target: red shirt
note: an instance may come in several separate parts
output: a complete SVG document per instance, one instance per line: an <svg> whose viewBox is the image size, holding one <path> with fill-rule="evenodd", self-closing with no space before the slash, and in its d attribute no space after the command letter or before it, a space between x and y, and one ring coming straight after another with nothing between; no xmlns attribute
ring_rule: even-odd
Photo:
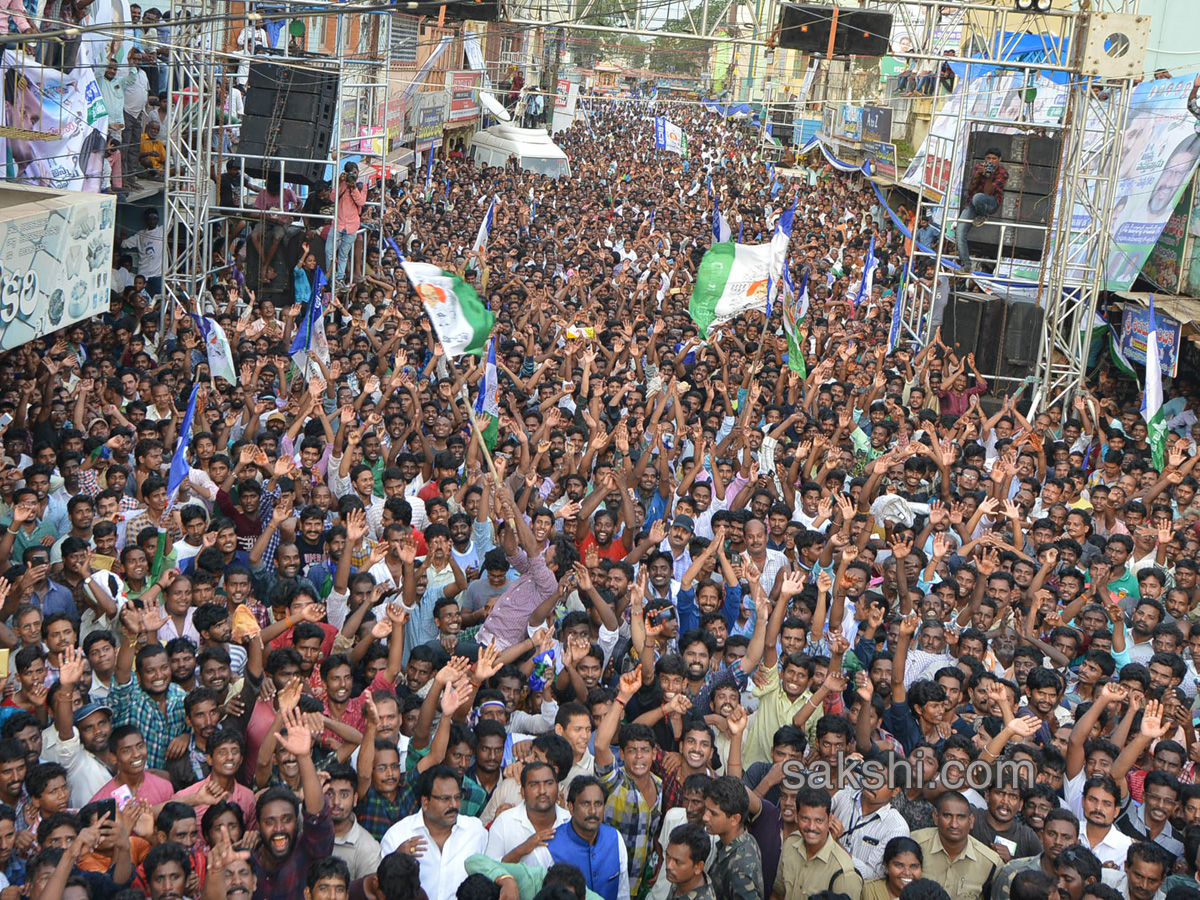
<svg viewBox="0 0 1200 900"><path fill-rule="evenodd" d="M583 541L576 544L581 557L585 557L587 550L594 545L600 558L616 562L623 560L628 552L620 538L614 536L606 547L599 544L595 537L593 532L589 530L588 534Z"/></svg>
<svg viewBox="0 0 1200 900"><path fill-rule="evenodd" d="M325 635L321 648L322 657L326 658L332 654L334 642L338 633L338 629L327 623L317 622L317 626L321 628ZM294 627L273 639L270 644L271 649L280 649L294 646Z"/></svg>

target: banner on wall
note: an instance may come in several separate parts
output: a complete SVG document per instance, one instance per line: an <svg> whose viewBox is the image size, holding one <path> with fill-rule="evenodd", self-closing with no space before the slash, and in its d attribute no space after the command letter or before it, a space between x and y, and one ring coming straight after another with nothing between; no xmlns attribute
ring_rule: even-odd
<svg viewBox="0 0 1200 900"><path fill-rule="evenodd" d="M1181 289L1181 280L1184 258L1188 241L1188 224L1191 211L1191 191L1186 191L1168 221L1142 269L1142 275L1163 290L1171 294L1178 293Z"/></svg>
<svg viewBox="0 0 1200 900"><path fill-rule="evenodd" d="M481 74L475 71L457 71L447 73L446 83L449 96L449 106L447 121L452 122L468 121L478 116L480 111L477 92L481 82Z"/></svg>
<svg viewBox="0 0 1200 900"><path fill-rule="evenodd" d="M1145 365L1146 361L1147 337L1150 331L1150 313L1148 309L1126 304L1123 310L1119 351L1127 360ZM1156 311L1155 320L1159 357L1163 374L1174 378L1177 374L1181 341L1182 322Z"/></svg>
<svg viewBox="0 0 1200 900"><path fill-rule="evenodd" d="M0 350L7 351L40 336L108 312L115 222L116 196L72 194L14 187L9 193L28 193L28 202L9 200L8 218L0 224Z"/></svg>
<svg viewBox="0 0 1200 900"><path fill-rule="evenodd" d="M5 83L12 83L11 98L7 89L0 120L4 126L47 135L44 139L0 138L7 180L50 188L99 193L101 186L108 122L108 115L92 66L77 64L66 72L52 66L44 66L32 57L7 50L2 54ZM76 56L80 59L88 55L86 43Z"/></svg>
<svg viewBox="0 0 1200 900"><path fill-rule="evenodd" d="M416 150L420 151L434 149L442 145L444 119L443 115L444 109L440 106L429 106L418 111L416 135Z"/></svg>
<svg viewBox="0 0 1200 900"><path fill-rule="evenodd" d="M1200 135L1196 131L1196 120L1187 110L1187 102L1195 77L1189 75L1170 79L1146 81L1137 86L1132 95L1120 163L1115 201L1109 225L1112 241L1106 267L1106 290L1127 290L1149 258L1196 170L1200 154Z"/></svg>

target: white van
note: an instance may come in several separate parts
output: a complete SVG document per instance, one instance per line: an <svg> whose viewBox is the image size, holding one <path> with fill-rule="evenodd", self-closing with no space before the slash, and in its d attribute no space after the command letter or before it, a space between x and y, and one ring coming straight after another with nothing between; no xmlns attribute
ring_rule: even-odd
<svg viewBox="0 0 1200 900"><path fill-rule="evenodd" d="M515 157L520 168L534 173L552 177L569 176L571 171L567 154L555 144L545 130L521 128L509 123L502 123L491 127L474 135L470 152L472 157L479 166L503 167L509 159Z"/></svg>

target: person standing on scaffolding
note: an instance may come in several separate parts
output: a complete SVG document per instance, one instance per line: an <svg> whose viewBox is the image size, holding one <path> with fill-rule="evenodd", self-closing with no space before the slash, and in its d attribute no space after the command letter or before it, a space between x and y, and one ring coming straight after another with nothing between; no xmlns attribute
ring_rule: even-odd
<svg viewBox="0 0 1200 900"><path fill-rule="evenodd" d="M1001 164L1001 151L993 147L986 150L984 162L976 165L963 196L967 203L962 212L956 235L958 256L965 274L972 271L968 241L971 230L984 224L989 217L997 211L1002 203L1005 188L1010 174Z"/></svg>

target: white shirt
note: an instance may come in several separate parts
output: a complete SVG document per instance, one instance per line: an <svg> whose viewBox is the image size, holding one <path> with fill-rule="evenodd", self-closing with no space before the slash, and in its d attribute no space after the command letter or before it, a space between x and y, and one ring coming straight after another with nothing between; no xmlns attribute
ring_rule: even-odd
<svg viewBox="0 0 1200 900"><path fill-rule="evenodd" d="M70 803L75 808L80 808L88 803L112 778L112 773L90 752L83 749L77 729L73 729L72 737L65 741L57 741L49 751L44 750L43 761L59 763L67 769L70 792Z"/></svg>
<svg viewBox="0 0 1200 900"><path fill-rule="evenodd" d="M441 849L433 839L424 822L423 812L418 812L403 819L388 830L381 841L381 859L398 849L405 841L418 836L424 838L425 848L418 860L420 871L420 882L429 900L455 900L458 886L466 879L465 862L467 857L485 852L488 842L488 832L478 818L460 815Z"/></svg>
<svg viewBox="0 0 1200 900"><path fill-rule="evenodd" d="M537 830L529 819L525 804L521 804L501 813L493 820L490 828L486 854L496 860L503 861L504 857L518 847L535 834ZM547 847L542 846L535 849L517 861L521 864L547 868L555 863ZM570 820L570 814L560 806L555 805L555 827L561 826Z"/></svg>
<svg viewBox="0 0 1200 900"><path fill-rule="evenodd" d="M1114 825L1109 827L1108 832L1100 842L1090 848L1102 864L1112 862L1121 868L1125 865L1127 851L1134 841L1119 830ZM1085 829L1081 829L1081 844L1090 845Z"/></svg>

